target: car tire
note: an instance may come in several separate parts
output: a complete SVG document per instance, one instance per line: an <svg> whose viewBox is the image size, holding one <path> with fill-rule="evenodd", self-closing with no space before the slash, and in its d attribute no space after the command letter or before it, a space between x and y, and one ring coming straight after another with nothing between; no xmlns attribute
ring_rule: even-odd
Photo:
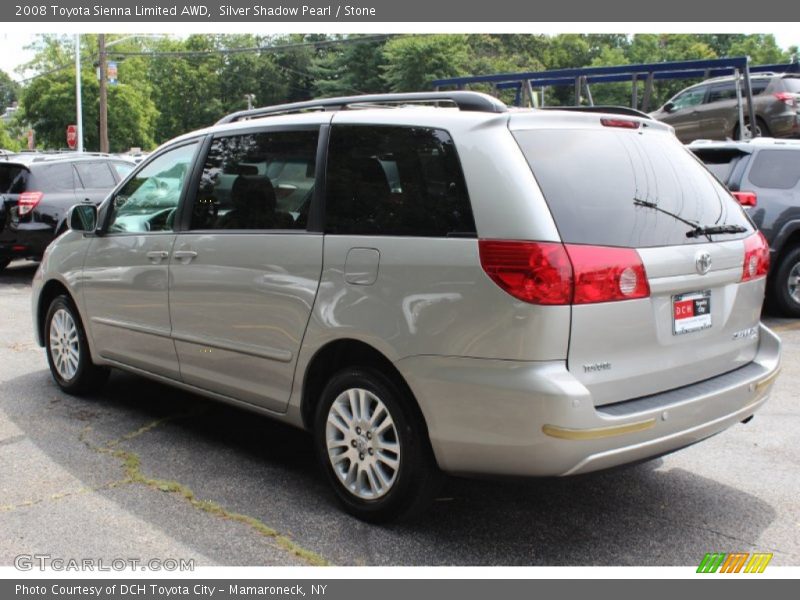
<svg viewBox="0 0 800 600"><path fill-rule="evenodd" d="M95 365L92 361L86 335L78 312L70 298L65 295L60 295L51 302L45 318L45 337L46 352L51 374L57 385L65 392L74 395L83 395L97 391L105 384L109 373L109 369Z"/></svg>
<svg viewBox="0 0 800 600"><path fill-rule="evenodd" d="M341 371L332 377L324 389L316 411L314 426L314 437L319 459L339 501L347 512L364 521L376 523L399 519L411 519L428 507L442 483L443 476L434 459L426 429L412 399L392 379L377 370L364 367L353 367Z"/></svg>
<svg viewBox="0 0 800 600"><path fill-rule="evenodd" d="M771 137L771 133L765 121L761 118L757 116L756 123L756 132L758 136L763 137ZM738 122L734 129L733 134L733 140L739 141L740 129ZM746 126L749 130L749 122L746 122Z"/></svg>
<svg viewBox="0 0 800 600"><path fill-rule="evenodd" d="M770 293L773 304L778 311L788 317L800 317L800 245L790 249L780 260L771 277Z"/></svg>
<svg viewBox="0 0 800 600"><path fill-rule="evenodd" d="M9 259L0 259L0 272L1 272L10 264L11 260Z"/></svg>

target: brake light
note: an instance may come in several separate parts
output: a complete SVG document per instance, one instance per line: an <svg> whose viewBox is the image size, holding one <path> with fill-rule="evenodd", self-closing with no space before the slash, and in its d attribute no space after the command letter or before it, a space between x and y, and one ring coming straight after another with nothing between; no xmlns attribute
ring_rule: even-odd
<svg viewBox="0 0 800 600"><path fill-rule="evenodd" d="M769 247L766 240L760 231L744 240L744 261L742 277L742 282L766 276L769 268L770 259L769 252Z"/></svg>
<svg viewBox="0 0 800 600"><path fill-rule="evenodd" d="M40 202L44 193L37 191L32 192L25 192L19 195L17 204L19 216L24 216L30 213Z"/></svg>
<svg viewBox="0 0 800 600"><path fill-rule="evenodd" d="M773 94L774 97L783 102L787 105L791 107L796 106L796 98L794 94L785 92L779 92Z"/></svg>
<svg viewBox="0 0 800 600"><path fill-rule="evenodd" d="M488 240L479 240L479 248L482 267L489 277L502 289L514 297L529 303L547 305L585 304L624 300L649 297L650 291L644 266L636 250L627 248L575 245L564 245L559 243Z"/></svg>
<svg viewBox="0 0 800 600"><path fill-rule="evenodd" d="M567 245L566 247L574 270L574 304L583 304L616 301L648 297L650 293L649 286L644 266L636 249L626 248L574 245Z"/></svg>
<svg viewBox="0 0 800 600"><path fill-rule="evenodd" d="M731 192L733 196L741 206L750 207L756 207L757 203L757 196L755 192Z"/></svg>
<svg viewBox="0 0 800 600"><path fill-rule="evenodd" d="M572 270L568 256L563 245L559 243L487 240L479 240L479 248L481 264L488 276L502 289L517 299L534 304L549 305L559 305L570 304L572 297Z"/></svg>
<svg viewBox="0 0 800 600"><path fill-rule="evenodd" d="M603 126L610 127L622 128L631 129L638 129L640 126L640 122L625 119L607 118L601 118L600 121Z"/></svg>

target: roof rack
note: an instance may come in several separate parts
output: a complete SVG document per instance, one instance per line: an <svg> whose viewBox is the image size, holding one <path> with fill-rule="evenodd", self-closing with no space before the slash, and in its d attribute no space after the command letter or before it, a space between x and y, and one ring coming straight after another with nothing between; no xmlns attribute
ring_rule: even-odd
<svg viewBox="0 0 800 600"><path fill-rule="evenodd" d="M594 105L590 106L552 106L540 107L539 110L562 110L579 112L600 113L605 113L618 114L643 118L652 120L652 117L646 113L635 109L622 106L613 106Z"/></svg>
<svg viewBox="0 0 800 600"><path fill-rule="evenodd" d="M452 103L460 110L465 111L503 113L508 110L507 106L498 99L483 93L468 91L446 91L442 92L426 92L365 95L322 99L284 104L234 112L220 119L217 125L266 116L308 111L334 111L367 105L379 105L379 106L444 102Z"/></svg>

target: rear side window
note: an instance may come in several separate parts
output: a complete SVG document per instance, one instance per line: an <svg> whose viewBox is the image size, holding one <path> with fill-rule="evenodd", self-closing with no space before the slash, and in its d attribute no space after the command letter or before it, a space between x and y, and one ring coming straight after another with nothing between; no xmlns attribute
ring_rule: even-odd
<svg viewBox="0 0 800 600"><path fill-rule="evenodd" d="M135 168L134 164L125 163L121 162L113 162L112 165L118 175L119 179L123 179Z"/></svg>
<svg viewBox="0 0 800 600"><path fill-rule="evenodd" d="M29 172L26 168L18 165L4 164L0 164L0 193L9 194L16 194L23 193L26 189Z"/></svg>
<svg viewBox="0 0 800 600"><path fill-rule="evenodd" d="M725 241L748 236L753 229L742 210L718 181L671 135L655 131L638 131L605 128L599 129L535 130L513 132L540 186L564 242L568 243L628 247L654 247L707 242L707 238L686 237L692 226L683 221L701 225L740 225L748 229L746 233L718 235L713 239Z"/></svg>
<svg viewBox="0 0 800 600"><path fill-rule="evenodd" d="M453 142L449 134L442 130L421 127L365 126L333 126L330 140L327 174L326 229L329 233L368 235L439 237L475 236L475 227L464 179Z"/></svg>
<svg viewBox="0 0 800 600"><path fill-rule="evenodd" d="M707 101L708 103L726 100L736 99L737 97L735 85L732 81L731 83L718 84L711 86Z"/></svg>
<svg viewBox="0 0 800 600"><path fill-rule="evenodd" d="M81 162L74 164L77 170L84 187L88 189L97 188L110 188L114 186L116 182L111 172L106 163L100 162L94 163L85 163Z"/></svg>
<svg viewBox="0 0 800 600"><path fill-rule="evenodd" d="M800 78L787 78L782 79L782 84L784 91L792 93L800 93Z"/></svg>
<svg viewBox="0 0 800 600"><path fill-rule="evenodd" d="M38 190L50 192L71 192L75 190L77 182L75 172L71 163L61 163L59 164L41 164L32 166L32 174L35 181L30 182L30 187Z"/></svg>
<svg viewBox="0 0 800 600"><path fill-rule="evenodd" d="M193 208L191 229L229 229L233 230L256 229L266 230L305 229L315 181L315 163L319 130L307 131L271 131L222 137L213 141L206 159L195 204Z"/></svg>
<svg viewBox="0 0 800 600"><path fill-rule="evenodd" d="M800 179L800 152L776 150L762 150L755 158L751 169L748 178L755 186L764 188L785 189L791 189L795 187Z"/></svg>

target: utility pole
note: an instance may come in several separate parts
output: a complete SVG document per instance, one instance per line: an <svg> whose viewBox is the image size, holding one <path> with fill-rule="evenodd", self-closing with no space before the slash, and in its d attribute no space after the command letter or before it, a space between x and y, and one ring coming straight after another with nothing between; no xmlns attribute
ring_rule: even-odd
<svg viewBox="0 0 800 600"><path fill-rule="evenodd" d="M98 36L99 64L99 129L100 152L105 153L109 153L108 124L107 95L107 58L105 38L105 34L101 33Z"/></svg>

